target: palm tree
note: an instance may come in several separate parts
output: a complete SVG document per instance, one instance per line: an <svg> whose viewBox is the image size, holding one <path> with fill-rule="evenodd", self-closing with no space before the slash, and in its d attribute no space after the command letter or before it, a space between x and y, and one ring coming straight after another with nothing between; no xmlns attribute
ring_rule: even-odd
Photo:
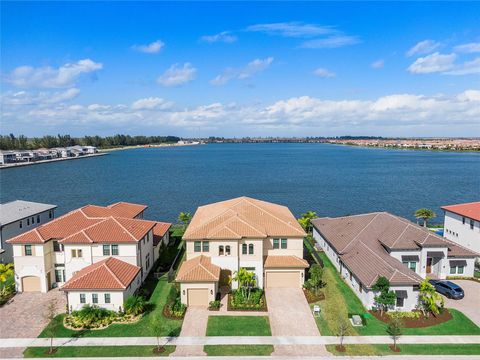
<svg viewBox="0 0 480 360"><path fill-rule="evenodd" d="M436 214L430 209L424 208L420 208L422 209L418 209L415 213L415 217L418 219L422 219L423 221L423 226L425 227L427 226L427 222L428 220L436 217Z"/></svg>
<svg viewBox="0 0 480 360"><path fill-rule="evenodd" d="M239 288L242 293L244 297L247 301L250 297L251 289L255 287L256 285L256 281L254 272L249 271L244 268L240 268L240 270L239 271L235 271L231 280L236 281L238 282Z"/></svg>
<svg viewBox="0 0 480 360"><path fill-rule="evenodd" d="M306 211L308 212L302 214L298 221L303 228L306 232L311 232L312 229L311 220L317 217L317 216L316 212L312 211Z"/></svg>
<svg viewBox="0 0 480 360"><path fill-rule="evenodd" d="M430 283L428 277L420 283L419 288L419 295L420 305L425 317L431 313L435 316L439 314L441 309L444 305L444 300L442 296L437 293L435 287Z"/></svg>
<svg viewBox="0 0 480 360"><path fill-rule="evenodd" d="M178 215L178 220L184 224L184 228L183 230L185 231L188 225L192 218L190 212L180 212L179 217Z"/></svg>

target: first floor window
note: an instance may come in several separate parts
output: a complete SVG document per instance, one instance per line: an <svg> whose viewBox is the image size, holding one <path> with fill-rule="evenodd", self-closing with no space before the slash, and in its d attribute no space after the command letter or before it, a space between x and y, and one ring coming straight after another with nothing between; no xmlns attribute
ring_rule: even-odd
<svg viewBox="0 0 480 360"><path fill-rule="evenodd" d="M275 249L279 249L279 245L280 241L278 238L274 238L273 241L273 248Z"/></svg>
<svg viewBox="0 0 480 360"><path fill-rule="evenodd" d="M399 307L403 307L404 305L404 298L402 297L397 297L396 302L396 306Z"/></svg>
<svg viewBox="0 0 480 360"><path fill-rule="evenodd" d="M281 248L283 249L287 249L287 239L283 238L282 240L281 238Z"/></svg>
<svg viewBox="0 0 480 360"><path fill-rule="evenodd" d="M97 304L98 302L98 294L92 294L92 303Z"/></svg>
<svg viewBox="0 0 480 360"><path fill-rule="evenodd" d="M194 252L201 252L201 241L195 241L194 244Z"/></svg>
<svg viewBox="0 0 480 360"><path fill-rule="evenodd" d="M219 247L219 256L225 255L224 254L224 247L225 246L221 245Z"/></svg>
<svg viewBox="0 0 480 360"><path fill-rule="evenodd" d="M112 245L111 247L111 251L112 255L117 255L118 257L119 253L119 250L118 245Z"/></svg>
<svg viewBox="0 0 480 360"><path fill-rule="evenodd" d="M457 273L459 274L463 274L464 272L464 266L458 266L457 269Z"/></svg>
<svg viewBox="0 0 480 360"><path fill-rule="evenodd" d="M209 252L209 242L207 241L203 241L202 244L202 251L205 252Z"/></svg>
<svg viewBox="0 0 480 360"><path fill-rule="evenodd" d="M62 274L62 270L55 270L55 281L58 282L56 283L63 282Z"/></svg>
<svg viewBox="0 0 480 360"><path fill-rule="evenodd" d="M110 295L109 293L105 293L104 296L105 303L107 304L111 302Z"/></svg>
<svg viewBox="0 0 480 360"><path fill-rule="evenodd" d="M242 254L245 255L247 254L247 244L242 244Z"/></svg>
<svg viewBox="0 0 480 360"><path fill-rule="evenodd" d="M32 245L26 245L25 244L24 249L25 256L32 256Z"/></svg>
<svg viewBox="0 0 480 360"><path fill-rule="evenodd" d="M455 266L451 266L450 269L450 274L456 274L456 267Z"/></svg>
<svg viewBox="0 0 480 360"><path fill-rule="evenodd" d="M103 255L105 256L109 256L110 254L110 245L103 245Z"/></svg>
<svg viewBox="0 0 480 360"><path fill-rule="evenodd" d="M85 304L86 302L86 295L84 294L80 294L80 302L81 304Z"/></svg>

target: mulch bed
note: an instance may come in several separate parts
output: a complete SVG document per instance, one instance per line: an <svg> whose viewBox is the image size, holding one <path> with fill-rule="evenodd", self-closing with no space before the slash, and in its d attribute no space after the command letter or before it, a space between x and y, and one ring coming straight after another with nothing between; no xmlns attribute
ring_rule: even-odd
<svg viewBox="0 0 480 360"><path fill-rule="evenodd" d="M165 352L166 349L162 346L160 348L156 347L153 349L153 353L155 354L159 354Z"/></svg>
<svg viewBox="0 0 480 360"><path fill-rule="evenodd" d="M337 352L342 352L342 353L346 351L346 350L345 346L336 345L335 348Z"/></svg>
<svg viewBox="0 0 480 360"><path fill-rule="evenodd" d="M317 302L325 299L325 296L323 292L318 292L320 293L316 294L307 289L303 289L303 291L307 301L309 304Z"/></svg>
<svg viewBox="0 0 480 360"><path fill-rule="evenodd" d="M401 350L397 345L396 349L393 345L389 345L390 350L393 352L401 352Z"/></svg>
<svg viewBox="0 0 480 360"><path fill-rule="evenodd" d="M448 321L453 318L451 314L448 309L444 309L442 313L441 313L436 316L431 315L427 318L423 317L423 316L417 319L411 318L402 318L403 322L403 326L406 328L418 328L427 327L440 324ZM383 315L380 315L380 312L374 311L369 311L369 313L379 320L385 323L390 323L391 318L388 314L384 312Z"/></svg>

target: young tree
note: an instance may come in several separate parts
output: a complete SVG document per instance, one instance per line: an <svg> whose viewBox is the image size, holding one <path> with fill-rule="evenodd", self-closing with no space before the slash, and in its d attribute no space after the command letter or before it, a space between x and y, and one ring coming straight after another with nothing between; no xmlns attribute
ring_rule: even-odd
<svg viewBox="0 0 480 360"><path fill-rule="evenodd" d="M394 342L394 349L396 352L397 348L397 341L401 335L402 334L403 322L401 318L399 317L393 317L388 326L386 330L387 332L392 338Z"/></svg>
<svg viewBox="0 0 480 360"><path fill-rule="evenodd" d="M183 230L185 231L188 225L192 218L191 214L188 212L180 212L179 217L178 215L178 220L183 223Z"/></svg>
<svg viewBox="0 0 480 360"><path fill-rule="evenodd" d="M439 314L440 310L444 305L444 300L442 296L437 293L434 286L429 282L427 278L422 281L419 286L419 304L424 316L428 316L431 312L435 316Z"/></svg>
<svg viewBox="0 0 480 360"><path fill-rule="evenodd" d="M250 298L251 289L253 289L256 285L255 273L249 271L244 268L240 268L240 270L239 271L235 271L231 280L236 281L238 282L239 288L243 295L245 299L249 300Z"/></svg>
<svg viewBox="0 0 480 360"><path fill-rule="evenodd" d="M160 317L156 317L152 325L152 329L155 335L157 341L157 345L154 352L159 353L164 352L165 348L164 349L164 345L160 345L160 338L162 337L164 329L163 322L161 318Z"/></svg>
<svg viewBox="0 0 480 360"><path fill-rule="evenodd" d="M55 350L53 346L53 339L55 338L59 328L59 322L55 320L57 312L57 301L53 299L49 302L44 317L48 324L46 328L45 327L45 332L50 340L50 348L47 354L52 354Z"/></svg>
<svg viewBox="0 0 480 360"><path fill-rule="evenodd" d="M422 209L418 209L415 213L415 217L418 219L424 220L423 221L423 226L425 227L427 226L427 222L428 220L436 217L436 215L431 209L421 208Z"/></svg>
<svg viewBox="0 0 480 360"><path fill-rule="evenodd" d="M298 221L303 228L307 233L311 233L312 231L312 229L311 220L317 217L317 216L316 212L312 211L307 211L306 213L302 214Z"/></svg>
<svg viewBox="0 0 480 360"><path fill-rule="evenodd" d="M315 294L319 293L318 292L318 289L322 287L323 285L323 269L320 265L316 264L312 264L309 270L309 280L307 281L307 285L312 288L314 289Z"/></svg>
<svg viewBox="0 0 480 360"><path fill-rule="evenodd" d="M380 293L374 297L375 302L376 302L380 309L381 314L383 315L383 311L388 311L388 305L394 305L396 300L396 294L394 291L390 291L390 284L388 279L382 276L377 279L376 283L372 287L372 291Z"/></svg>
<svg viewBox="0 0 480 360"><path fill-rule="evenodd" d="M344 338L347 334L349 326L348 327L348 323L344 317L340 316L337 321L337 336L339 337L340 343L339 348L342 352L344 349L343 343L344 339Z"/></svg>

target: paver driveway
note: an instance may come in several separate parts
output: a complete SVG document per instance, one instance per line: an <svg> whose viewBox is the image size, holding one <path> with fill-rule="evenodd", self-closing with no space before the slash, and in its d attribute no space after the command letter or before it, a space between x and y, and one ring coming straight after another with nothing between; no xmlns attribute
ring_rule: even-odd
<svg viewBox="0 0 480 360"><path fill-rule="evenodd" d="M272 288L265 290L272 336L320 336L320 334L311 310L301 288ZM302 346L292 345L274 345L275 350L271 355L288 356L312 356L329 355L324 346L320 345Z"/></svg>
<svg viewBox="0 0 480 360"><path fill-rule="evenodd" d="M480 292L480 283L478 282L467 280L451 280L456 284L463 288L465 295L462 300L456 300L445 298L445 307L459 310L472 320L477 326L480 326L480 308L479 304Z"/></svg>
<svg viewBox="0 0 480 360"><path fill-rule="evenodd" d="M56 289L50 291L46 294L42 293L20 293L14 296L10 303L0 307L0 337L7 338L32 338L37 337L46 325L45 315L48 305L51 300L56 300L58 313L64 312L66 304L64 293ZM0 357L20 357L23 351L21 348L14 348L10 349L4 349L5 353L1 352Z"/></svg>
<svg viewBox="0 0 480 360"><path fill-rule="evenodd" d="M183 322L180 337L202 337L206 335L206 332L208 320L208 310L203 307L197 307L190 306L187 309ZM170 356L206 356L206 354L203 350L203 345L179 345Z"/></svg>

